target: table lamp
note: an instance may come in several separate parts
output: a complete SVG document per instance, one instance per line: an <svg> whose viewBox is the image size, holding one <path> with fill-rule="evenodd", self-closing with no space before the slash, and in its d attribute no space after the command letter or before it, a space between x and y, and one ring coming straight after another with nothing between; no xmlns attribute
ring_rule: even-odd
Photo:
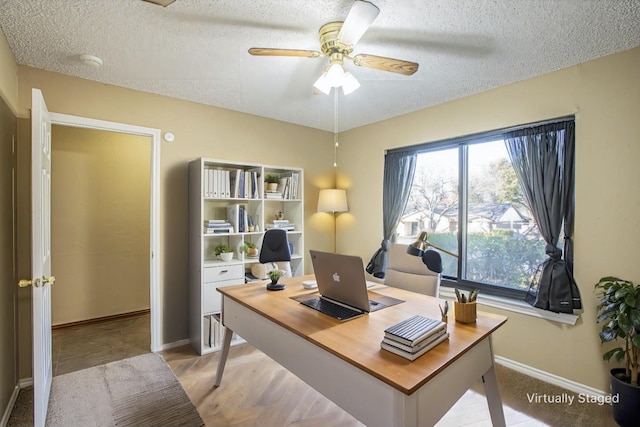
<svg viewBox="0 0 640 427"><path fill-rule="evenodd" d="M459 256L458 255L432 244L428 240L428 234L426 231L422 231L416 241L407 247L407 253L411 255L421 257L423 262L430 270L438 273L442 273L442 263L440 255L436 252L432 250L429 250L429 246L456 258Z"/></svg>

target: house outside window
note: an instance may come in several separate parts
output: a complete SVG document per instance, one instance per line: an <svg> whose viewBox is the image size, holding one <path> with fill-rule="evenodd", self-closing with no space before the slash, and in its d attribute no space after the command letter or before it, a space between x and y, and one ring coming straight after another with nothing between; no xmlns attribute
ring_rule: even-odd
<svg viewBox="0 0 640 427"><path fill-rule="evenodd" d="M396 230L396 242L409 244L414 241L420 231L427 231L431 243L460 255L459 259L443 253L443 285L451 284L457 287L482 287L490 293L523 297L538 267L545 259L545 243L526 204L503 140L495 138L491 140L457 142L454 146L443 144L432 149L427 148L418 154L411 193ZM460 251L460 241L465 249Z"/></svg>

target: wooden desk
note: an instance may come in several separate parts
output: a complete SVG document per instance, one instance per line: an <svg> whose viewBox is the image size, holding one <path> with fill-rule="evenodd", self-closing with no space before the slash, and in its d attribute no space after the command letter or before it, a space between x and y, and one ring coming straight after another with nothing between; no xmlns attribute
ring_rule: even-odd
<svg viewBox="0 0 640 427"><path fill-rule="evenodd" d="M288 289L281 291L267 291L264 283L223 287L218 289L223 295L223 323L225 327L224 342L219 362L215 386L220 385L233 331L238 334L369 427L410 426L427 426L435 424L472 385L483 378L493 426L505 426L505 421L495 373L491 334L508 320L503 316L479 312L476 324L459 324L449 315L448 331L450 338L413 362L379 348L386 328L415 314L439 318L438 299L390 287L376 289L375 292L401 299L406 302L345 322L341 322L305 306L289 297L314 292L303 289L301 282L314 276L284 279Z"/></svg>

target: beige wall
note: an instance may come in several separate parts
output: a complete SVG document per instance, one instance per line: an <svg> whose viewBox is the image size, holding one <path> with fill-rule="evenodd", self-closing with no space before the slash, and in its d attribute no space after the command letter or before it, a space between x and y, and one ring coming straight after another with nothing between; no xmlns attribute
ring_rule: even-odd
<svg viewBox="0 0 640 427"><path fill-rule="evenodd" d="M14 258L14 224L13 195L14 177L16 161L12 146L12 141L16 134L16 118L4 101L0 98L0 350L0 418L17 384L16 361L17 352L16 339L17 291Z"/></svg>
<svg viewBox="0 0 640 427"><path fill-rule="evenodd" d="M18 84L17 73L17 66L12 52L4 34L0 30L0 95L15 116L17 109Z"/></svg>
<svg viewBox="0 0 640 427"><path fill-rule="evenodd" d="M331 216L315 212L319 188L329 188L334 186L333 151L332 134L304 127L226 110L70 77L55 73L19 66L18 133L18 164L22 171L29 169L29 130L28 109L31 103L31 88L42 89L49 111L172 131L177 136L173 143L162 142L160 172L160 297L163 305L162 318L164 332L161 343L170 343L188 338L188 264L187 165L190 160L203 156L227 160L255 162L304 168L305 172L305 247L329 251L333 249L333 224ZM31 362L29 298L21 298L19 302L20 318L20 378L30 377ZM21 213L29 211L28 174L19 183L18 207ZM28 246L29 236L27 230L19 236L22 245ZM306 259L307 272L311 263Z"/></svg>
<svg viewBox="0 0 640 427"><path fill-rule="evenodd" d="M52 202L51 206L52 266L57 280L52 293L52 324L55 325L125 313L149 308L150 262L150 181L151 141L149 137L54 125L52 129Z"/></svg>
<svg viewBox="0 0 640 427"><path fill-rule="evenodd" d="M0 350L0 408L1 418L17 384L18 378L16 369L17 361L17 298L18 290L16 284L14 236L14 210L13 196L16 159L12 141L16 135L17 67L4 35L0 31Z"/></svg>
<svg viewBox="0 0 640 427"><path fill-rule="evenodd" d="M613 274L640 283L640 263L637 256L640 243L640 171L640 47L632 50L424 110L346 132L341 137L341 161L337 186L348 189L350 212L338 218L338 251L360 255L367 261L379 244L382 236L382 191L384 149L438 140L573 114L576 114L576 186L575 275L583 299L584 313L575 327L499 310L491 310L509 316L509 322L495 334L496 354L524 364L604 391L608 390L608 365L601 360L602 349L597 334L593 287L600 277Z"/></svg>

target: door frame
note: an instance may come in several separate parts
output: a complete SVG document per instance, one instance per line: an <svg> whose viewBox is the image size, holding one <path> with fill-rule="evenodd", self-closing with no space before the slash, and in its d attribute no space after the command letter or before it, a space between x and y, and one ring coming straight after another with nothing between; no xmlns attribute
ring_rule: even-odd
<svg viewBox="0 0 640 427"><path fill-rule="evenodd" d="M156 352L162 350L161 338L163 334L163 326L161 321L162 305L159 286L159 240L160 220L159 216L160 198L160 153L161 133L160 129L107 121L51 112L50 113L52 125L56 125L98 130L136 135L147 136L151 138L150 179L150 301L150 311L151 351Z"/></svg>

